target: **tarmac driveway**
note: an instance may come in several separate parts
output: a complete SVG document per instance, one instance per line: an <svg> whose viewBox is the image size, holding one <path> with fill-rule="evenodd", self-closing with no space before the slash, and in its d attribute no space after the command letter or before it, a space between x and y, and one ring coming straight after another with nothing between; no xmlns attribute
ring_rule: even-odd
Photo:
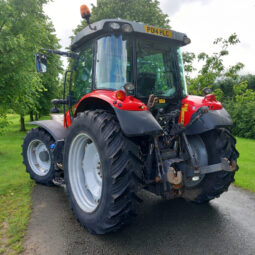
<svg viewBox="0 0 255 255"><path fill-rule="evenodd" d="M24 245L25 249L24 254L41 254L45 255L72 254L154 254L208 254L245 254L255 255L255 194L233 187L219 198L206 205L198 205L186 202L182 199L169 201L165 201L160 198L146 192L141 192L140 197L145 201L139 206L138 215L131 224L118 232L102 236L94 236L80 226L76 221L67 201L64 188L58 187L46 187L36 184L32 196L32 212Z"/></svg>

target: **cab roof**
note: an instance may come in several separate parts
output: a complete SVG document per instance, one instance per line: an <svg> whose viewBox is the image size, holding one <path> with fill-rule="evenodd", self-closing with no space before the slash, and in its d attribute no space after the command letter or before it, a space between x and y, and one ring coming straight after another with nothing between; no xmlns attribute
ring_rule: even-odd
<svg viewBox="0 0 255 255"><path fill-rule="evenodd" d="M75 36L72 42L71 47L71 51L76 51L85 43L91 39L96 38L96 37L106 33L113 32L110 28L109 23L119 23L120 27L124 24L128 24L132 27L133 31L132 33L143 35L151 36L155 37L159 39L164 39L174 41L180 46L187 45L190 41L186 34L166 29L158 28L154 26L147 25L143 23L125 20L119 19L105 19L91 24L91 28L95 28L94 30L89 28L89 26L86 27Z"/></svg>

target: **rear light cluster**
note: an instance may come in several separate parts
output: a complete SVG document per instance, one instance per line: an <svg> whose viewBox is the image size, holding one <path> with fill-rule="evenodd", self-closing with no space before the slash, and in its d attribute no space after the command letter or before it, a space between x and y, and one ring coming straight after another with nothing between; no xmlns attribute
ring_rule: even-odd
<svg viewBox="0 0 255 255"><path fill-rule="evenodd" d="M126 33L134 32L133 31L133 29L131 25L126 23L124 24L119 23L115 22L111 22L110 24L109 22L109 28L115 31L121 30Z"/></svg>
<svg viewBox="0 0 255 255"><path fill-rule="evenodd" d="M207 94L209 95L205 95L205 99L206 101L210 101L211 102L216 101L216 98L214 94Z"/></svg>
<svg viewBox="0 0 255 255"><path fill-rule="evenodd" d="M121 90L117 90L115 96L117 97L115 98L121 101L124 101L126 97L126 96L125 92Z"/></svg>

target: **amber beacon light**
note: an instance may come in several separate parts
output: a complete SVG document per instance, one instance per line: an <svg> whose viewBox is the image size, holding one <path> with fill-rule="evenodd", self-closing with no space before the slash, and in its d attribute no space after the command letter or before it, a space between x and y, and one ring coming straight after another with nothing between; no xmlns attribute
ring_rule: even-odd
<svg viewBox="0 0 255 255"><path fill-rule="evenodd" d="M87 5L82 5L80 8L80 12L83 19L86 19L88 25L91 30L96 30L96 27L92 27L90 23L90 20L91 14L90 10Z"/></svg>
<svg viewBox="0 0 255 255"><path fill-rule="evenodd" d="M82 5L80 8L80 10L82 18L86 19L87 20L90 18L91 14L90 10L87 5Z"/></svg>

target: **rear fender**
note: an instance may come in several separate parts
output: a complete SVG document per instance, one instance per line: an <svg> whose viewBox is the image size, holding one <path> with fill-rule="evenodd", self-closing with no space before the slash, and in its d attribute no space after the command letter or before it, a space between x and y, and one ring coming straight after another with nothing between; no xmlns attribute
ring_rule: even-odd
<svg viewBox="0 0 255 255"><path fill-rule="evenodd" d="M233 125L233 123L232 119L228 113L223 107L222 109L218 110L209 110L209 112L204 114L189 127L185 132L188 135L192 135L199 134L215 129L223 127L229 127ZM193 115L191 119L195 116Z"/></svg>
<svg viewBox="0 0 255 255"><path fill-rule="evenodd" d="M109 111L115 114L119 122L122 131L126 136L131 137L149 135L159 134L163 130L159 124L143 102L131 96L126 97L124 101L117 100L115 96L116 92L99 90L91 93L83 97L76 106L74 116L77 116L78 113L87 110L92 110L101 109Z"/></svg>
<svg viewBox="0 0 255 255"><path fill-rule="evenodd" d="M123 132L126 136L131 137L149 135L156 135L161 133L162 132L162 128L161 127L150 111L128 111L122 110L115 108L115 112Z"/></svg>
<svg viewBox="0 0 255 255"><path fill-rule="evenodd" d="M204 114L189 127L185 131L187 135L191 135L200 134L217 128L224 127L228 127L233 125L232 119L226 110L225 110L220 102L216 100L215 95L209 94L204 97L198 96L194 96L190 95L186 97L182 100L182 104L181 111L179 118L179 122L185 126L189 124L197 115L198 111L201 107L208 107L209 112Z"/></svg>

